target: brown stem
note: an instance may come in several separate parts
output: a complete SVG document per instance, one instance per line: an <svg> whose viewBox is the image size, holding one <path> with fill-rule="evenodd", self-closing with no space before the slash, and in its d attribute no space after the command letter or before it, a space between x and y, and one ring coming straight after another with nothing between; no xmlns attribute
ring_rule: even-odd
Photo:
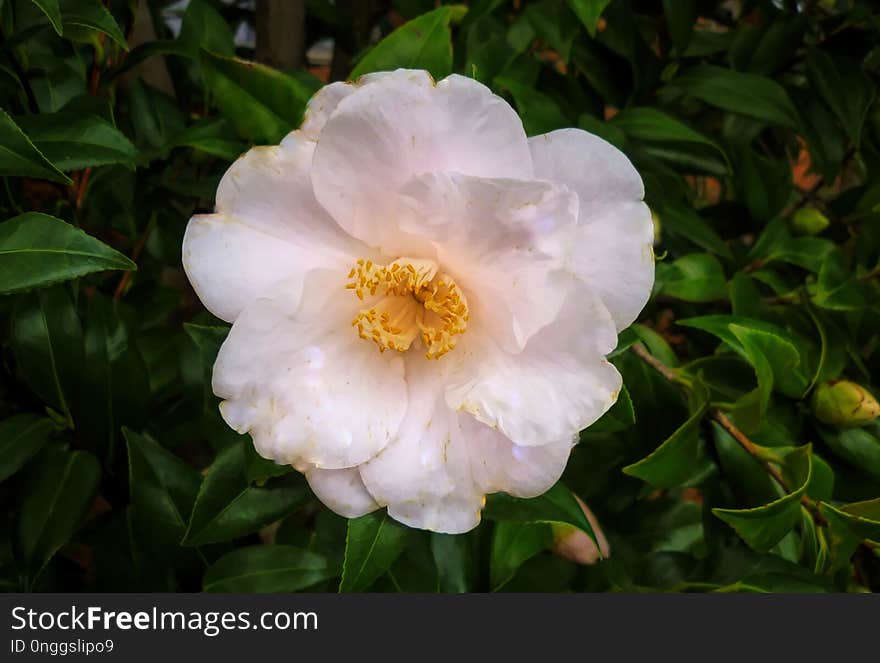
<svg viewBox="0 0 880 663"><path fill-rule="evenodd" d="M145 247L146 242L155 224L156 218L155 213L150 219L144 231L132 251L130 257L133 262L137 262ZM133 276L133 271L125 271L122 276L114 291L113 299L118 302L124 295Z"/></svg>
<svg viewBox="0 0 880 663"><path fill-rule="evenodd" d="M660 373L667 380L674 383L680 383L680 379L677 371L664 363L649 353L641 343L635 343L631 348L633 352L649 365Z"/></svg>

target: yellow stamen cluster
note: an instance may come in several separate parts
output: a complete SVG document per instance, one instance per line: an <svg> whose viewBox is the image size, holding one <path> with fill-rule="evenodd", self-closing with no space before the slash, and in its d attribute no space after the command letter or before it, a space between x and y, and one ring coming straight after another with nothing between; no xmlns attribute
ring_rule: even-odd
<svg viewBox="0 0 880 663"><path fill-rule="evenodd" d="M352 323L361 338L375 342L381 353L388 349L404 353L418 336L425 346L427 359L438 359L453 349L459 336L466 330L469 313L466 299L449 275L439 274L437 266L433 261L400 258L386 265L378 265L369 260L359 260L349 274L350 282L345 286L364 302L368 298L374 300L369 308L362 309Z"/></svg>

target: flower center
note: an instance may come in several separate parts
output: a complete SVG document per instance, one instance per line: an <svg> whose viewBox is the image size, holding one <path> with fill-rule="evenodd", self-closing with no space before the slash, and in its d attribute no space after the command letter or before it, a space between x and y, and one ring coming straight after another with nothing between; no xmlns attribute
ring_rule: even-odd
<svg viewBox="0 0 880 663"><path fill-rule="evenodd" d="M367 260L359 260L349 274L351 281L346 286L360 299L371 303L370 307L361 309L352 323L361 338L375 342L382 353L387 349L405 352L417 337L421 338L428 359L437 359L454 349L458 336L466 331L469 314L466 298L451 277L439 271L437 264L432 261L401 257L386 265L379 265Z"/></svg>

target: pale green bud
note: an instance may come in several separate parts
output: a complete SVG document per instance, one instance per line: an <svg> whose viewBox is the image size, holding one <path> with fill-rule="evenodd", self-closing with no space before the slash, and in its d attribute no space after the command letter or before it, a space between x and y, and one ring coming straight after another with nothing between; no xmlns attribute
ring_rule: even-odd
<svg viewBox="0 0 880 663"><path fill-rule="evenodd" d="M880 416L880 405L874 396L865 388L855 383L847 381L831 381L822 384L815 390L812 400L812 410L817 419L824 423L841 427L855 427L865 425Z"/></svg>

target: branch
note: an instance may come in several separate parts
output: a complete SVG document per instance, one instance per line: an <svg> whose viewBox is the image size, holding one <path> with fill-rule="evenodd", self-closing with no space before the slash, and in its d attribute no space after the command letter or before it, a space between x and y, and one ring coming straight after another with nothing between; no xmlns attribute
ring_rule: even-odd
<svg viewBox="0 0 880 663"><path fill-rule="evenodd" d="M748 454L763 466L768 473L786 493L790 493L791 489L779 469L772 464L766 461L759 447L754 443L719 409L715 408L711 412L710 416L720 424ZM638 343L632 346L633 352L661 374L666 379L685 388L689 386L676 369L671 368L649 353L641 344ZM827 526L827 522L818 510L815 504L807 495L803 495L800 500L801 504L809 511L818 525Z"/></svg>

